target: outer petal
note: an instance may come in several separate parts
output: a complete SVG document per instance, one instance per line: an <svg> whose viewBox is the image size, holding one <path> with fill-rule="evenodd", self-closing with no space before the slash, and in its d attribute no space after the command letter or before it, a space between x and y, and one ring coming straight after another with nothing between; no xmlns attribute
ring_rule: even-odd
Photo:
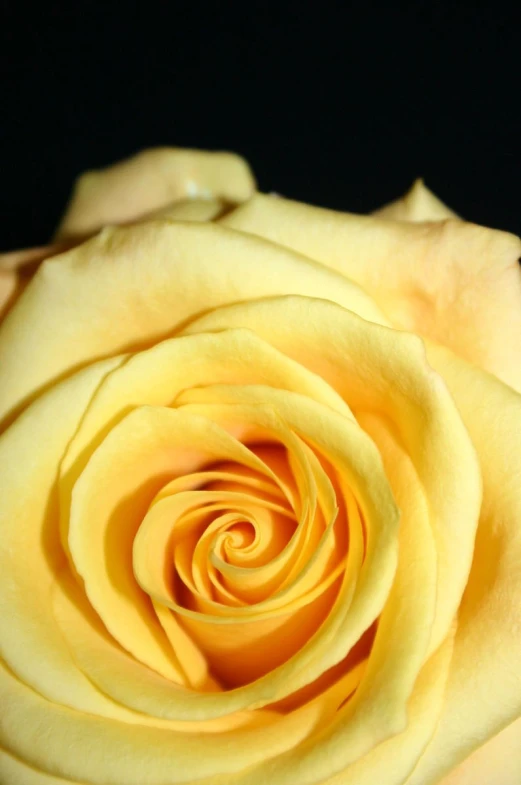
<svg viewBox="0 0 521 785"><path fill-rule="evenodd" d="M403 785L414 761L426 745L435 725L442 705L453 642L452 636L449 636L437 652L431 657L422 670L408 706L408 720L406 730L375 746L370 753L356 762L349 768L324 782L323 785Z"/></svg>
<svg viewBox="0 0 521 785"><path fill-rule="evenodd" d="M309 256L360 284L371 294L395 326L423 335L451 348L462 357L492 372L521 391L521 269L518 260L521 256L521 241L515 236L456 220L415 224L384 220L374 217L344 214L259 194L221 220L222 224L265 237Z"/></svg>
<svg viewBox="0 0 521 785"><path fill-rule="evenodd" d="M521 484L521 396L485 373L478 371L439 347L428 347L429 361L444 375L478 451L484 480L484 497L472 568L458 616L458 628L443 713L434 738L411 778L410 785L431 785L494 735L521 716L521 674L519 668L521 657L520 611L521 603L521 497L519 491ZM521 765L521 753L518 746L511 765L513 770ZM490 782L506 785L494 776Z"/></svg>
<svg viewBox="0 0 521 785"><path fill-rule="evenodd" d="M173 333L184 323L200 313L221 305L270 295L294 292L333 300L373 321L385 320L371 299L356 284L299 255L266 241L211 224L150 222L143 225L105 230L91 240L44 264L0 328L0 418L49 382L92 360L131 348L149 345Z"/></svg>
<svg viewBox="0 0 521 785"><path fill-rule="evenodd" d="M39 690L49 700L60 700L64 693L72 706L80 705L84 710L121 717L121 711L93 689L91 684L75 669L58 627L49 619L50 587L65 557L60 547L57 525L57 502L53 493L58 465L90 399L103 377L122 360L111 360L86 370L35 403L34 408L18 419L0 438L0 474L4 491L1 496L0 524L2 533L0 545L0 574L2 578L2 591L0 595L0 611L4 620L0 642L0 655L24 681ZM30 451L35 444L46 449ZM39 657L34 657L34 651L41 653Z"/></svg>
<svg viewBox="0 0 521 785"><path fill-rule="evenodd" d="M215 219L225 212L229 207L223 199L211 198L192 198L172 203L154 213L154 218L167 219L178 221L191 221L200 222L211 221Z"/></svg>
<svg viewBox="0 0 521 785"><path fill-rule="evenodd" d="M4 316L24 289L37 267L41 261L64 250L63 244L56 244L35 248L31 248L0 254L0 321Z"/></svg>
<svg viewBox="0 0 521 785"><path fill-rule="evenodd" d="M521 718L506 728L475 752L445 778L441 781L440 785L504 785L517 785L521 780Z"/></svg>
<svg viewBox="0 0 521 785"><path fill-rule="evenodd" d="M169 203L192 197L220 197L233 204L249 198L255 189L255 181L246 161L236 154L222 152L218 153L176 148L159 148L148 150L106 169L86 172L78 179L69 205L56 234L57 238L74 238L90 234L109 224L127 222L164 207Z"/></svg>
<svg viewBox="0 0 521 785"><path fill-rule="evenodd" d="M373 212L373 215L383 218L392 220L416 222L431 221L438 221L450 218L457 218L458 216L434 195L425 185L420 177L413 184L409 191L402 197L388 204Z"/></svg>
<svg viewBox="0 0 521 785"><path fill-rule="evenodd" d="M69 779L65 780L42 772L37 770L5 752L0 749L0 772L5 779L5 783L16 785L85 785L77 781L75 782Z"/></svg>

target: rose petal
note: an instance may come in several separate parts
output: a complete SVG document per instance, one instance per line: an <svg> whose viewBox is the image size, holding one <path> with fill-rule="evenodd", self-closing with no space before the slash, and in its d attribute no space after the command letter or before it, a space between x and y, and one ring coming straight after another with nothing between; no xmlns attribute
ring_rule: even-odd
<svg viewBox="0 0 521 785"><path fill-rule="evenodd" d="M170 204L150 215L144 216L143 220L147 220L147 216L157 219L180 221L187 221L202 222L211 221L221 216L228 208L227 204L221 199L189 199Z"/></svg>
<svg viewBox="0 0 521 785"><path fill-rule="evenodd" d="M417 222L432 221L440 221L449 218L457 218L458 216L431 192L420 177L413 184L409 191L402 197L374 211L373 215L390 220Z"/></svg>
<svg viewBox="0 0 521 785"><path fill-rule="evenodd" d="M518 719L481 747L441 781L438 785L489 785L494 782L500 785L517 785L521 780L521 719Z"/></svg>
<svg viewBox="0 0 521 785"><path fill-rule="evenodd" d="M361 285L376 301L395 326L423 335L451 348L464 358L494 373L521 392L521 267L518 262L521 255L521 241L513 235L456 220L417 224L389 221L374 217L340 213L258 193L250 201L220 219L223 225L262 236L310 257Z"/></svg>
<svg viewBox="0 0 521 785"><path fill-rule="evenodd" d="M59 629L49 615L49 593L57 572L65 563L57 528L57 497L55 487L57 470L65 449L79 423L90 398L104 376L117 366L121 359L111 359L83 371L42 398L0 437L0 474L2 485L0 568L5 588L0 597L0 609L5 622L1 639L2 657L13 672L26 684L38 691L50 701L56 701L101 715L128 718L130 713L107 699L77 670ZM46 449L33 450L35 444Z"/></svg>
<svg viewBox="0 0 521 785"><path fill-rule="evenodd" d="M144 151L126 160L102 170L86 172L77 180L69 205L56 233L56 239L83 237L100 230L103 226L133 221L174 202L184 200L188 197L222 198L225 202L236 203L249 198L255 189L255 181L246 161L239 156L231 153L217 153L177 148L157 148Z"/></svg>
<svg viewBox="0 0 521 785"><path fill-rule="evenodd" d="M0 255L0 320L4 317L15 301L20 295L40 263L45 259L65 250L67 246L62 243L56 243L51 245L8 252Z"/></svg>
<svg viewBox="0 0 521 785"><path fill-rule="evenodd" d="M78 780L74 781L57 777L41 772L2 750L0 750L0 770L5 775L7 783L16 783L16 785L85 785L85 783L79 783Z"/></svg>
<svg viewBox="0 0 521 785"><path fill-rule="evenodd" d="M521 429L521 397L491 376L473 368L439 347L428 346L429 361L443 373L477 449L482 469L484 484L483 506L478 529L472 568L459 612L455 648L442 716L434 738L411 779L411 785L430 785L519 716L521 708L521 679L519 669L521 650L519 611L521 604L521 529L519 525L521 518L521 451L519 437Z"/></svg>
<svg viewBox="0 0 521 785"><path fill-rule="evenodd" d="M195 321L184 330L187 335L241 325L250 329L278 349L317 374L339 393L355 412L374 413L392 426L412 461L428 500L431 524L438 554L438 588L435 624L432 633L432 647L436 648L447 634L458 608L471 566L474 541L481 501L481 479L476 454L453 400L442 379L427 362L423 342L415 336L371 324L333 303L299 297L266 299L219 309ZM454 472L455 465L462 468L460 475ZM300 325L297 334L293 328L295 324ZM460 524L454 528L455 518Z"/></svg>
<svg viewBox="0 0 521 785"><path fill-rule="evenodd" d="M358 674L350 673L329 691L297 710L259 726L231 731L226 734L214 733L199 734L176 732L166 728L129 724L72 710L45 700L22 684L0 665L0 697L2 701L2 724L0 728L0 739L5 750L35 768L56 776L97 785L142 785L187 784L206 777L208 785L241 773L260 763L264 763L289 749L296 748L309 735L322 727L324 720L340 702L340 696L350 695L353 689L350 682L359 680ZM64 746L69 753L63 756ZM202 746L206 754L201 755Z"/></svg>
<svg viewBox="0 0 521 785"><path fill-rule="evenodd" d="M373 302L357 285L311 261L266 241L211 224L151 223L139 226L106 230L88 242L44 264L0 327L0 418L53 380L88 362L133 347L142 347L173 334L181 325L201 312L223 304L293 291L334 300L377 322L381 317Z"/></svg>

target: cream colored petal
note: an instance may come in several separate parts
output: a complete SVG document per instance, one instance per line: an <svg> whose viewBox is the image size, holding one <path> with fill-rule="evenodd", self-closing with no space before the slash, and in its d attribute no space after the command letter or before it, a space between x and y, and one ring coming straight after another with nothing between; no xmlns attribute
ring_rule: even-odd
<svg viewBox="0 0 521 785"><path fill-rule="evenodd" d="M3 620L0 638L0 647L3 660L22 681L39 692L50 702L55 701L95 714L132 720L131 714L102 695L78 670L50 612L50 590L58 572L66 562L60 546L57 519L58 502L55 485L59 463L92 395L100 382L121 360L110 360L84 371L41 398L0 437L0 477L2 485L0 496L0 523L2 534L0 545L0 573L2 584L0 595L0 610Z"/></svg>
<svg viewBox="0 0 521 785"><path fill-rule="evenodd" d="M77 181L69 204L56 234L56 239L81 237L94 233L106 225L134 221L151 212L162 209L171 203L189 198L217 198L233 204L249 198L255 190L255 182L247 162L236 154L164 147L146 150L126 160L102 170L85 172Z"/></svg>
<svg viewBox="0 0 521 785"><path fill-rule="evenodd" d="M191 785L201 779L205 780L204 785L217 785L232 781L233 776L278 756L290 749L295 748L312 733L318 731L342 700L340 696L352 694L353 673L346 674L344 682L333 686L331 700L327 694L314 700L293 712L260 726L230 731L226 734L212 733L183 733L164 728L130 724L72 710L45 700L13 677L0 664L0 694L3 722L0 726L0 740L4 749L30 766L55 776L75 781L84 780L93 785L144 785ZM355 674L355 685L359 677Z"/></svg>
<svg viewBox="0 0 521 785"><path fill-rule="evenodd" d="M221 218L222 224L267 238L310 257L361 285L376 301L394 326L423 335L449 347L465 359L494 373L521 392L521 255L521 241L513 235L453 219L427 223L408 223L336 212L257 193L249 202Z"/></svg>
<svg viewBox="0 0 521 785"><path fill-rule="evenodd" d="M206 199L188 199L181 201L175 202L153 213L153 218L166 220L202 222L211 221L217 218L229 208L223 199L208 198ZM146 215L143 220L148 220Z"/></svg>
<svg viewBox="0 0 521 785"><path fill-rule="evenodd" d="M386 219L401 221L419 222L430 221L439 221L459 217L428 189L420 177L413 184L408 192L402 197L374 211L373 215Z"/></svg>
<svg viewBox="0 0 521 785"><path fill-rule="evenodd" d="M521 718L510 725L477 750L439 783L441 785L517 785L521 782Z"/></svg>
<svg viewBox="0 0 521 785"><path fill-rule="evenodd" d="M5 779L6 785L86 785L86 783L81 783L47 774L28 765L17 758L1 750L0 751L0 773Z"/></svg>
<svg viewBox="0 0 521 785"><path fill-rule="evenodd" d="M435 729L443 704L444 691L450 666L450 659L452 652L453 638L451 634L437 652L431 657L422 670L408 706L407 726L403 731L380 744L376 744L370 752L335 776L322 781L320 785L403 785L414 764L428 743Z"/></svg>
<svg viewBox="0 0 521 785"><path fill-rule="evenodd" d="M333 300L369 319L378 321L383 318L371 299L357 285L311 261L266 241L211 224L152 222L128 228L106 229L96 237L63 255L55 257L44 264L0 327L0 418L52 381L93 360L135 347L147 346L175 333L183 323L201 313L224 304L272 295L295 292Z"/></svg>
<svg viewBox="0 0 521 785"><path fill-rule="evenodd" d="M484 487L483 505L477 535L472 569L459 612L455 648L442 716L433 740L411 778L410 785L433 785L445 774L507 725L521 716L521 634L520 620L521 594L521 496L519 492L521 485L521 396L489 375L466 364L444 349L428 346L429 360L445 377L477 449L482 468Z"/></svg>

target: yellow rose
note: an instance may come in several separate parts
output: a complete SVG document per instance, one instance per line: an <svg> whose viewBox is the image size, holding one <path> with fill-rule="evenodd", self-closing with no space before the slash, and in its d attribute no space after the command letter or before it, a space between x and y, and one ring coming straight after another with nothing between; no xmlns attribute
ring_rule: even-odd
<svg viewBox="0 0 521 785"><path fill-rule="evenodd" d="M256 193L247 165L236 156L161 149L81 180L55 241L76 246L43 262L0 326L0 507L2 784L170 785L176 783L272 785L517 785L521 779L521 469L521 302L520 241L511 235L471 225L454 216L419 181L408 196L371 216L343 214ZM107 222L131 224L98 230Z"/></svg>

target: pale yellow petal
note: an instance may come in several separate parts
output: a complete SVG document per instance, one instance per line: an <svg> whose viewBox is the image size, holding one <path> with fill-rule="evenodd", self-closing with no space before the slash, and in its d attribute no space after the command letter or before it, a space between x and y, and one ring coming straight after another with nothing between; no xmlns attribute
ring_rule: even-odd
<svg viewBox="0 0 521 785"><path fill-rule="evenodd" d="M313 262L267 241L211 224L152 222L128 228L106 229L96 237L71 251L44 263L0 327L0 418L52 381L93 360L135 347L147 346L175 333L188 320L219 305L277 294L300 293L337 301L368 319L378 321L382 318L372 300L357 285Z"/></svg>
<svg viewBox="0 0 521 785"><path fill-rule="evenodd" d="M165 207L171 203L189 198L220 198L229 203L237 203L249 198L255 190L255 182L247 162L236 154L166 147L146 150L128 159L102 170L85 172L77 181L69 205L56 234L57 239L81 237L94 233L106 225L133 221L147 214Z"/></svg>
<svg viewBox="0 0 521 785"><path fill-rule="evenodd" d="M86 783L79 783L78 780L74 781L47 774L28 765L21 760L0 749L0 773L5 779L6 785L86 785Z"/></svg>
<svg viewBox="0 0 521 785"><path fill-rule="evenodd" d="M181 221L187 221L202 222L211 221L217 218L227 210L228 206L224 200L214 198L200 199L194 198L172 203L154 213L153 217L157 219Z"/></svg>
<svg viewBox="0 0 521 785"><path fill-rule="evenodd" d="M238 774L298 746L310 734L317 731L341 702L341 695L352 693L343 683L338 690L333 687L333 700L329 703L327 695L310 702L300 709L260 726L233 730L226 733L182 733L165 728L131 724L72 710L45 700L16 679L0 665L0 695L3 721L0 727L0 742L7 752L23 760L27 765L55 776L73 780L85 780L93 785L143 785L143 781L150 785L188 785L197 780L207 778L204 785L218 785ZM346 680L352 679L352 674L346 674Z"/></svg>
<svg viewBox="0 0 521 785"><path fill-rule="evenodd" d="M0 597L0 610L3 621L0 642L2 658L19 678L50 701L60 702L83 711L132 720L131 713L106 698L78 671L60 631L50 613L49 600L51 587L58 571L67 563L59 541L58 519L58 501L55 485L59 462L99 382L122 360L117 358L87 369L43 396L0 437L1 494L0 519L2 534L0 545L0 571L3 587Z"/></svg>
<svg viewBox="0 0 521 785"><path fill-rule="evenodd" d="M429 660L423 668L408 706L407 724L403 731L380 744L376 744L369 753L332 777L321 781L321 785L403 785L408 775L428 743L435 729L443 703L444 691L450 666L454 636L450 635L440 648Z"/></svg>
<svg viewBox="0 0 521 785"><path fill-rule="evenodd" d="M423 335L451 348L465 359L494 373L521 392L521 264L521 241L513 235L453 219L428 223L408 223L336 212L258 193L245 204L223 217L221 224L265 237L310 257L361 285L376 301L394 326Z"/></svg>
<svg viewBox="0 0 521 785"><path fill-rule="evenodd" d="M374 211L373 215L386 219L401 221L419 222L428 221L439 221L459 217L428 189L420 177L413 184L408 192L402 197Z"/></svg>
<svg viewBox="0 0 521 785"><path fill-rule="evenodd" d="M521 781L521 719L518 719L478 749L454 770L440 781L439 785L518 785Z"/></svg>
<svg viewBox="0 0 521 785"><path fill-rule="evenodd" d="M521 716L521 643L519 610L521 606L521 497L519 491L521 484L521 396L489 375L473 368L439 347L428 346L429 360L445 377L477 449L484 479L484 495L471 573L458 615L458 628L444 708L435 736L411 779L411 785L433 785L445 774L507 725Z"/></svg>

